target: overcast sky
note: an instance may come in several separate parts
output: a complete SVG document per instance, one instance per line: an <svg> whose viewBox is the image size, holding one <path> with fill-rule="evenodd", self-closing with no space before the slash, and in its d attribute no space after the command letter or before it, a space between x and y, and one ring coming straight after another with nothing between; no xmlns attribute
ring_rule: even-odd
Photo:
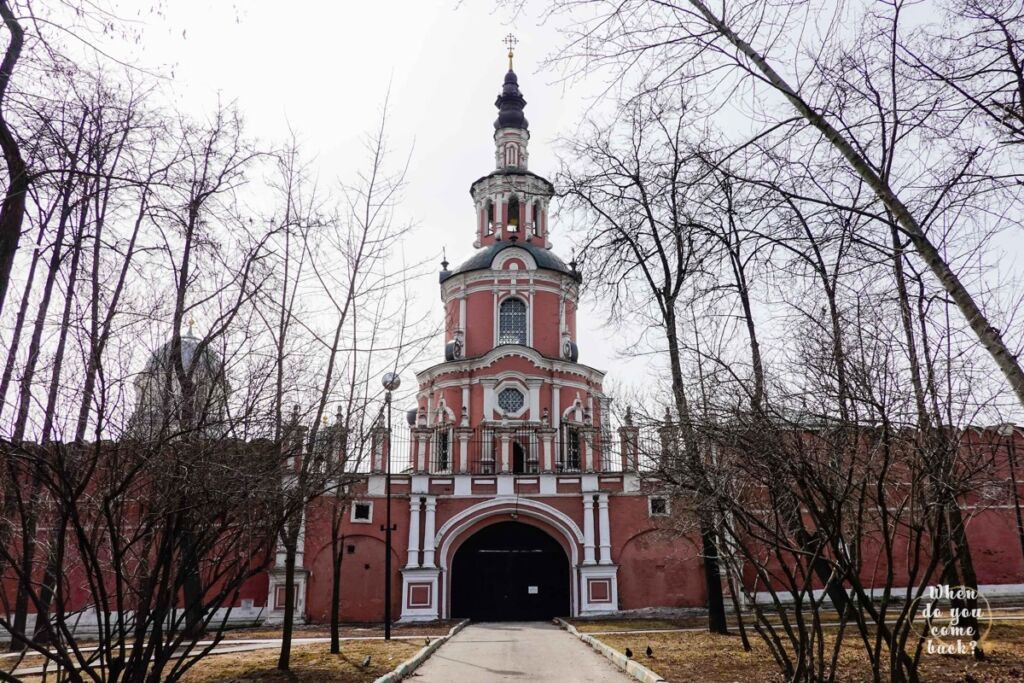
<svg viewBox="0 0 1024 683"><path fill-rule="evenodd" d="M126 57L170 75L177 106L200 117L218 100L236 101L250 133L267 142L282 141L294 129L325 186L347 177L364 162L362 135L374 127L390 84L389 127L396 165L411 151L408 190L400 213L418 226L403 248L412 260L447 249L450 261L457 264L471 253L475 217L468 191L470 183L493 169L493 107L508 63L502 38L511 31L517 35L516 65L531 130L530 170L551 177L557 164L552 141L559 134L571 133L603 87L599 81L567 84L556 73L539 71L539 64L559 39L556 25L526 14L512 18L495 8L495 3L430 0L394 2L213 2L202 0L173 0L157 16L149 15L149 2L121 2L117 10L123 18L146 17L139 49ZM647 369L644 361L623 362L614 333L602 327L605 313L597 302L588 302L579 323L580 361L609 372L609 384L639 382ZM435 270L422 282L420 303L441 315ZM569 261L571 226L553 224L554 251ZM441 360L440 342L422 367Z"/></svg>

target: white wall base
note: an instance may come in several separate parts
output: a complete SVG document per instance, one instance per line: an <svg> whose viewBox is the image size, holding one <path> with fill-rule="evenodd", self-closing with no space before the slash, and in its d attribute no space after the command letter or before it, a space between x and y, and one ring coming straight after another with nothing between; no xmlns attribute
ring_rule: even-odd
<svg viewBox="0 0 1024 683"><path fill-rule="evenodd" d="M584 616L614 612L618 610L617 578L617 565L583 565L579 567L580 586L579 616Z"/></svg>
<svg viewBox="0 0 1024 683"><path fill-rule="evenodd" d="M403 576L401 622L428 621L434 621L440 619L439 604L439 580L440 572L438 568L415 567L411 568L407 567L401 570Z"/></svg>

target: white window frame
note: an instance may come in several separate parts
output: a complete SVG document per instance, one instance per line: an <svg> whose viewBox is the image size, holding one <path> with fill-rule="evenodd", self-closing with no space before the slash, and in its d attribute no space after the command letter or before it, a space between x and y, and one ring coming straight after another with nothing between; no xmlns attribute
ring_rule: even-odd
<svg viewBox="0 0 1024 683"><path fill-rule="evenodd" d="M494 411L499 412L503 410L499 404L498 397L501 391L509 388L517 390L524 397L523 407L518 411L514 413L508 413L504 416L511 418L519 418L525 415L530 408L531 398L531 393L525 384L514 380L503 380L493 387L493 401Z"/></svg>
<svg viewBox="0 0 1024 683"><path fill-rule="evenodd" d="M515 299L519 301L524 305L525 325L525 342L519 345L530 347L531 343L531 302L529 297L522 296L517 293L504 296L498 300L495 312L495 347L506 344L508 342L501 342L501 309L504 304L511 299Z"/></svg>
<svg viewBox="0 0 1024 683"><path fill-rule="evenodd" d="M369 501L357 500L352 503L350 511L350 522L354 524L373 524L373 501ZM361 519L356 517L356 505L365 505L369 507L369 514L367 519Z"/></svg>

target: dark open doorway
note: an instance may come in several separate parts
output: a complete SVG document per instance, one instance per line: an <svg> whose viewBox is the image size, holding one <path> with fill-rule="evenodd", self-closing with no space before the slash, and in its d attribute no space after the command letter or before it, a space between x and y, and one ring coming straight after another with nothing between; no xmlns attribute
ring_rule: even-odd
<svg viewBox="0 0 1024 683"><path fill-rule="evenodd" d="M512 442L512 465L513 473L518 474L526 473L526 460L525 451L522 445L517 441Z"/></svg>
<svg viewBox="0 0 1024 683"><path fill-rule="evenodd" d="M568 616L570 611L569 588L569 562L563 547L549 535L538 528L518 522L499 522L477 532L460 547L453 558L451 573L452 617L486 621L511 621L548 620L556 616Z"/></svg>

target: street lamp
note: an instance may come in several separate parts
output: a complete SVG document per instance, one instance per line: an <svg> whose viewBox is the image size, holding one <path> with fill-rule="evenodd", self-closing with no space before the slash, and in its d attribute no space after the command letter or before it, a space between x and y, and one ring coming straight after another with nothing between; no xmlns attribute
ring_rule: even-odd
<svg viewBox="0 0 1024 683"><path fill-rule="evenodd" d="M385 532L385 557L384 564L385 568L384 609L384 640L391 640L391 587L392 571L391 567L392 533L394 529L391 520L391 450L392 446L391 429L391 407L392 391L398 389L401 383L399 375L394 372L386 372L382 378L382 384L386 391L385 396L385 403L387 415L387 441L385 470L386 512L386 525L382 528Z"/></svg>

